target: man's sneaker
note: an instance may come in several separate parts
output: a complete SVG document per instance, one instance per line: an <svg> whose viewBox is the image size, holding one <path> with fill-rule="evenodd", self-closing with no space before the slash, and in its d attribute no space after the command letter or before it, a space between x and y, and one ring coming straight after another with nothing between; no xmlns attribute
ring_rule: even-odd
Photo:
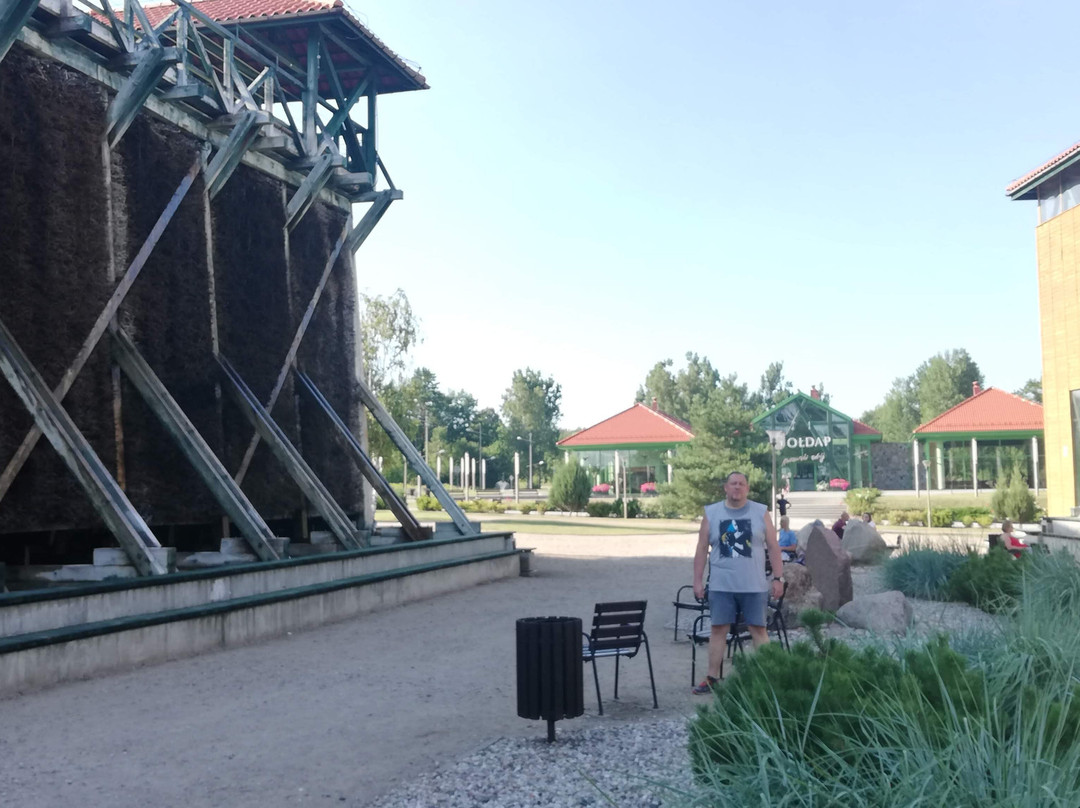
<svg viewBox="0 0 1080 808"><path fill-rule="evenodd" d="M705 695L710 694L719 683L720 680L708 675L700 684L692 688L692 693L696 695Z"/></svg>

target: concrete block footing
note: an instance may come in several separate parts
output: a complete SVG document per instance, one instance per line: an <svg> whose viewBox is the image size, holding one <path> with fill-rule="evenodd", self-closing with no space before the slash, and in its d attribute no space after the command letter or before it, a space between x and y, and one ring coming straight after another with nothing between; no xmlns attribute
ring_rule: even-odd
<svg viewBox="0 0 1080 808"><path fill-rule="evenodd" d="M121 566L130 566L132 563L126 551L117 547L103 547L93 549L93 565L110 567ZM170 571L174 571L176 567L176 550L172 547L154 547L148 549L148 553L157 560ZM101 580L99 579L84 579L88 580Z"/></svg>

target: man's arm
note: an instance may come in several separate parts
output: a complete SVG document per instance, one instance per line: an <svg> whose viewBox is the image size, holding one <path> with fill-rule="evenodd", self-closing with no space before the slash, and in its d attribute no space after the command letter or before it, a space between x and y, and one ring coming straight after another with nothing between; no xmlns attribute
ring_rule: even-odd
<svg viewBox="0 0 1080 808"><path fill-rule="evenodd" d="M767 551L774 577L783 576L783 562L777 539L777 533L770 514L766 513L764 517L765 531L765 542ZM774 599L780 597L783 593L783 583L773 580L771 584L771 594Z"/></svg>
<svg viewBox="0 0 1080 808"><path fill-rule="evenodd" d="M698 541L694 561L694 573L693 584L695 597L701 600L704 596L705 588L704 577L709 548L709 522L707 517L703 517L699 531Z"/></svg>

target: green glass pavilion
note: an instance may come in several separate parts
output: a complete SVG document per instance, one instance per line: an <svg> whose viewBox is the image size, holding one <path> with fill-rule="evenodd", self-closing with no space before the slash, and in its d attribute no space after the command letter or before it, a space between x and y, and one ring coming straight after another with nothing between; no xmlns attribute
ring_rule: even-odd
<svg viewBox="0 0 1080 808"><path fill-rule="evenodd" d="M776 435L777 459L777 476L795 491L817 490L832 487L865 487L873 485L873 471L870 446L882 440L882 434L865 424L842 413L823 403L814 388L810 395L796 393L752 420L754 427Z"/></svg>

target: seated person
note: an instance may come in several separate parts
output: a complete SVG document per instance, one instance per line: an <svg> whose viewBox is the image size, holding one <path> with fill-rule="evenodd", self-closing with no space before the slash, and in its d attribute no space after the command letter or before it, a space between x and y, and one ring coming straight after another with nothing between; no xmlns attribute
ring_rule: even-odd
<svg viewBox="0 0 1080 808"><path fill-rule="evenodd" d="M838 538L842 539L845 527L850 517L847 511L843 511L837 521L832 526L833 531Z"/></svg>
<svg viewBox="0 0 1080 808"><path fill-rule="evenodd" d="M873 520L870 512L864 512L862 516L862 522L867 523L870 527L877 528Z"/></svg>
<svg viewBox="0 0 1080 808"><path fill-rule="evenodd" d="M1002 531L1000 540L1003 547L1015 557L1019 558L1022 553L1030 549L1030 546L1012 534L1015 526L1007 519L1002 522L1001 529Z"/></svg>
<svg viewBox="0 0 1080 808"><path fill-rule="evenodd" d="M790 522L789 517L783 515L780 520L780 529L778 535L778 542L781 552L782 559L786 562L795 560L798 555L798 549L796 533L789 528Z"/></svg>

